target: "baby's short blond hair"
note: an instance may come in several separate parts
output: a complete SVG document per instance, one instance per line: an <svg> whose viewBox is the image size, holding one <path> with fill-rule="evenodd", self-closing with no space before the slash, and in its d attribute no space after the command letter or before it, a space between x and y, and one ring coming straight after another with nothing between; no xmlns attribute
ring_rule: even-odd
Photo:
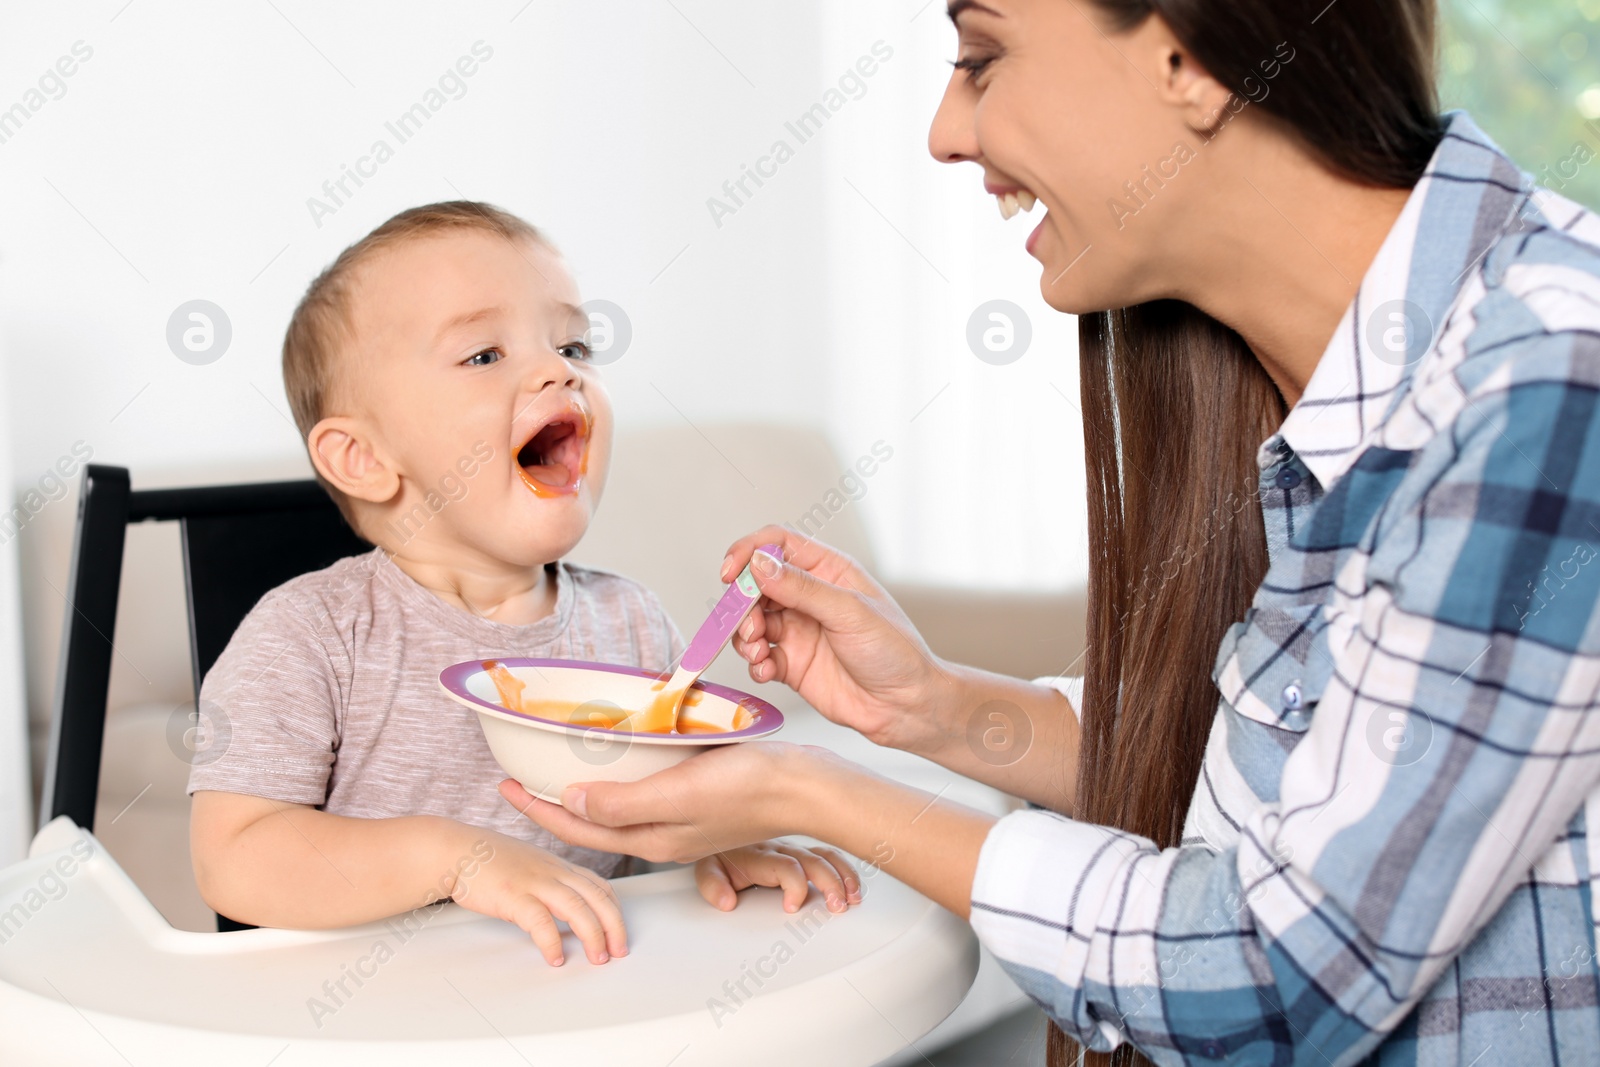
<svg viewBox="0 0 1600 1067"><path fill-rule="evenodd" d="M353 340L353 281L360 267L378 253L413 239L458 230L474 230L495 234L513 241L547 242L535 227L513 214L487 203L459 200L414 207L398 213L346 249L311 282L292 315L283 343L282 368L285 389L296 425L309 448L309 434L316 424L332 413L339 393L341 359ZM352 526L360 534L348 498L318 473L317 478Z"/></svg>

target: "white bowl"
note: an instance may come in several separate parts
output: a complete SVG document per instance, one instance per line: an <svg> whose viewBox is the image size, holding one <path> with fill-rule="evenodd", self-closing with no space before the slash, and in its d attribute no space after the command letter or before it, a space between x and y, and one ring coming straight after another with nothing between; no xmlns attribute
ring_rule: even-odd
<svg viewBox="0 0 1600 1067"><path fill-rule="evenodd" d="M723 727L726 732L682 735L626 732L527 715L504 708L483 659L454 664L440 673L440 685L451 698L476 710L489 747L504 771L535 796L557 803L567 784L592 781L634 781L671 766L707 749L770 735L783 725L783 714L769 702L724 686L700 681L689 695L700 694L692 716L705 724ZM637 710L648 706L661 675L639 668L569 660L503 658L495 660L525 684L524 698L572 705L595 704L598 711ZM752 717L745 729L731 730L742 709Z"/></svg>

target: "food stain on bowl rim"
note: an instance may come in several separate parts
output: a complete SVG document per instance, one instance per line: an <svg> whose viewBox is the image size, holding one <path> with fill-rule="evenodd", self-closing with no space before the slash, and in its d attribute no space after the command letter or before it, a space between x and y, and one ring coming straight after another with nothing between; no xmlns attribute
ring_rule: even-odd
<svg viewBox="0 0 1600 1067"><path fill-rule="evenodd" d="M486 700L467 689L466 681L478 673L488 674L484 665L487 659L475 659L454 664L440 672L439 681L450 695L478 710L519 722L559 731L585 735L599 734L629 739L632 743L678 745L714 745L763 736L774 732L784 724L784 714L775 706L760 698L717 683L698 681L691 690L722 698L745 709L752 717L751 724L738 731L680 734L634 732L541 717L513 710L496 701ZM584 670L660 681L662 672L620 665L576 660L517 657L496 657L492 660L510 669L523 667Z"/></svg>

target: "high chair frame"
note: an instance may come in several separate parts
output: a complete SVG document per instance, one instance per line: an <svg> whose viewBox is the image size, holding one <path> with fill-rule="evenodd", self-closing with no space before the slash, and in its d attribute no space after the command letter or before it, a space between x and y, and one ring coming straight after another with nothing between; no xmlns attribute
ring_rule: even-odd
<svg viewBox="0 0 1600 1067"><path fill-rule="evenodd" d="M180 526L188 610L190 659L195 693L245 615L266 592L287 580L372 548L352 531L326 492L313 480L133 491L128 469L91 463L84 469L72 551L52 730L40 814L40 826L63 814L91 833L94 825L126 532L129 522L176 521ZM245 928L219 915L219 931Z"/></svg>

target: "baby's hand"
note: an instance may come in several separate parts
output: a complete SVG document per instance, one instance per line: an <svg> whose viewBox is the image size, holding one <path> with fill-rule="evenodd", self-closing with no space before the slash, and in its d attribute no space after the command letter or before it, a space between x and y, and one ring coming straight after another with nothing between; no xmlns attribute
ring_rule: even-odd
<svg viewBox="0 0 1600 1067"><path fill-rule="evenodd" d="M738 848L704 857L695 864L695 877L702 896L715 907L725 911L733 909L737 903L737 891L750 886L782 887L785 910L793 912L799 908L808 895L808 882L816 885L824 896L830 911L841 912L850 904L861 902L860 880L850 860L842 852L823 846L806 847L773 841Z"/></svg>
<svg viewBox="0 0 1600 1067"><path fill-rule="evenodd" d="M491 834L492 856L457 878L451 899L467 909L514 923L530 935L552 967L564 964L564 954L557 919L565 921L584 946L590 963L603 964L612 956L626 956L627 948L623 921L616 895L606 878L533 845L505 835Z"/></svg>

